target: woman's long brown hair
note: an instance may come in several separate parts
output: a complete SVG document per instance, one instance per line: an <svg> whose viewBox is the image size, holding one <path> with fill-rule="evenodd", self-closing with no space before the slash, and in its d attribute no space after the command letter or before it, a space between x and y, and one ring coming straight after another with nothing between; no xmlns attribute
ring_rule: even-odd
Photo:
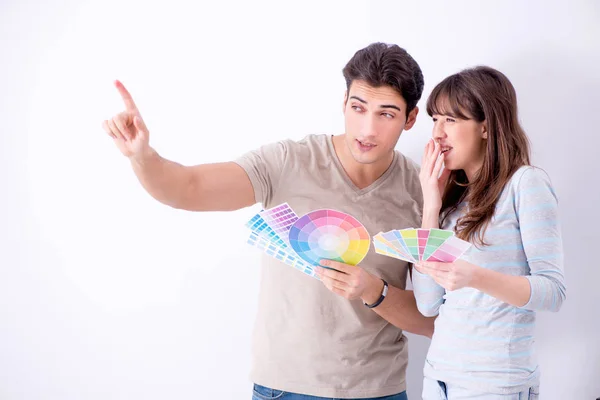
<svg viewBox="0 0 600 400"><path fill-rule="evenodd" d="M486 65L464 70L445 79L434 88L427 102L427 112L430 116L437 115L445 115L462 119L470 119L486 123L488 135L483 166L471 183L463 170L454 170L443 193L440 225L464 201L468 204L466 213L458 219L455 230L459 238L482 245L487 244L483 240L486 228L491 220L502 191L512 176L521 166L530 165L530 148L529 141L518 120L516 91L508 78L500 72Z"/></svg>

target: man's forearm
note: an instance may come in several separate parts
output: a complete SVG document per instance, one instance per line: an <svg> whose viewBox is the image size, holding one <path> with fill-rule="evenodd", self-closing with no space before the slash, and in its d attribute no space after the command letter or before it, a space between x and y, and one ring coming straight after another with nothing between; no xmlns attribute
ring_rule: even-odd
<svg viewBox="0 0 600 400"><path fill-rule="evenodd" d="M154 198L160 202L175 208L181 208L187 193L190 189L191 183L191 177L185 166L161 157L154 149L149 148L147 152L142 155L130 158L131 165L138 179L146 191Z"/></svg>
<svg viewBox="0 0 600 400"><path fill-rule="evenodd" d="M388 292L383 302L372 310L395 326L405 331L415 334L431 337L433 334L435 317L425 317L418 311L413 291L403 290L389 285Z"/></svg>

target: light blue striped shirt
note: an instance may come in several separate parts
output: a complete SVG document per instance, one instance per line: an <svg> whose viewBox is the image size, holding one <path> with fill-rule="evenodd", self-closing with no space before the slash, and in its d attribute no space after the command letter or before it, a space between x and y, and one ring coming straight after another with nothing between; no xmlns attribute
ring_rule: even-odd
<svg viewBox="0 0 600 400"><path fill-rule="evenodd" d="M505 187L497 204L496 211L486 231L484 239L488 246L478 248L474 243L463 257L468 262L506 274L526 276L531 285L531 297L524 307L515 307L470 287L448 292L428 276L413 270L413 285L418 308L424 316L436 316L435 329L424 370L425 376L459 386L489 393L507 394L519 392L539 383L539 370L534 351L534 328L537 310L559 311L566 295L563 271L563 252L556 197L549 178L541 169L527 166L519 169ZM442 229L452 229L468 205L463 205L447 218Z"/></svg>

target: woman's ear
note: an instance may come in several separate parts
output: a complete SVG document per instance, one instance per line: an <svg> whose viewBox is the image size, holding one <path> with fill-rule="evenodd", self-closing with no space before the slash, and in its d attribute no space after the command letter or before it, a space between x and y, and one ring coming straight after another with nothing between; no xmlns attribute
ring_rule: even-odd
<svg viewBox="0 0 600 400"><path fill-rule="evenodd" d="M487 121L483 121L482 126L482 138L484 139L488 139L488 132L487 125Z"/></svg>

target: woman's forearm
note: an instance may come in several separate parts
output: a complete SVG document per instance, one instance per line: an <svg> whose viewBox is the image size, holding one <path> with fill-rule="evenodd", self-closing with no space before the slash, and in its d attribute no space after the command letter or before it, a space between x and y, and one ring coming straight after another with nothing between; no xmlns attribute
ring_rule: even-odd
<svg viewBox="0 0 600 400"><path fill-rule="evenodd" d="M473 278L472 287L491 296L516 307L521 307L527 304L531 295L531 288L528 279L523 276L514 276L501 273L493 270L482 268L478 268Z"/></svg>

